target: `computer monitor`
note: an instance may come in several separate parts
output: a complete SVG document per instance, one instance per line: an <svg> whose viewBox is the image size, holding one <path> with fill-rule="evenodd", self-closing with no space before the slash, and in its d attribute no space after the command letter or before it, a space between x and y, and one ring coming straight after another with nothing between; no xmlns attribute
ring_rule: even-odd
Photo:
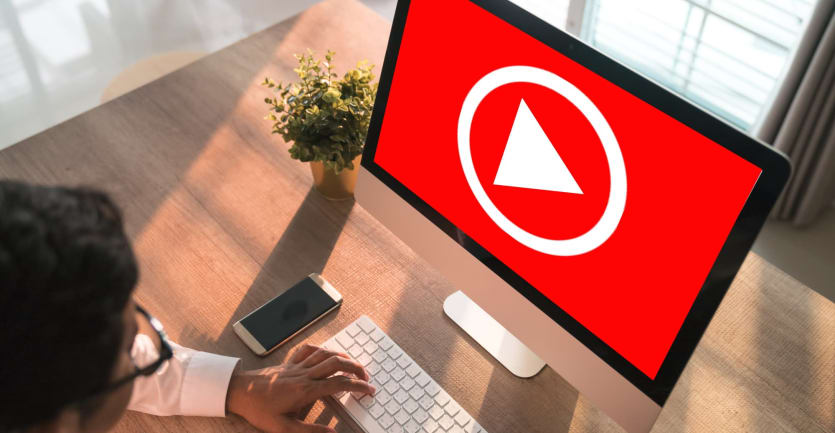
<svg viewBox="0 0 835 433"><path fill-rule="evenodd" d="M537 372L537 356L630 432L646 432L652 426L789 176L790 165L784 156L506 0L402 1L397 8L356 189L357 201L444 274L462 292L448 299L444 310L502 363L521 376ZM538 356L518 355L527 347Z"/></svg>

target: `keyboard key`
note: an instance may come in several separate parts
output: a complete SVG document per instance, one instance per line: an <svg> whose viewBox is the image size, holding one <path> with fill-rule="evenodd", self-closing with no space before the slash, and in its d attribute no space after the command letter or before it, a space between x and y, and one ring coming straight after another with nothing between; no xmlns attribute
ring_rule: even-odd
<svg viewBox="0 0 835 433"><path fill-rule="evenodd" d="M370 338L367 334L361 333L355 337L356 342L362 345L366 344L370 339Z"/></svg>
<svg viewBox="0 0 835 433"><path fill-rule="evenodd" d="M390 377L390 375L384 371L380 371L376 374L373 374L376 381L381 384L385 384L389 381Z"/></svg>
<svg viewBox="0 0 835 433"><path fill-rule="evenodd" d="M415 377L415 381L419 384L421 388L425 388L427 385L431 380L429 376L426 373L422 372L421 373L416 376L418 377Z"/></svg>
<svg viewBox="0 0 835 433"><path fill-rule="evenodd" d="M414 420L409 420L404 426L404 430L408 433L416 433L422 427Z"/></svg>
<svg viewBox="0 0 835 433"><path fill-rule="evenodd" d="M424 410L419 408L412 414L413 419L415 419L418 423L423 424L429 417L428 413Z"/></svg>
<svg viewBox="0 0 835 433"><path fill-rule="evenodd" d="M435 403L433 399L429 396L428 395L424 395L424 396L420 398L419 403L421 407L425 410L429 410Z"/></svg>
<svg viewBox="0 0 835 433"><path fill-rule="evenodd" d="M384 406L386 410L390 415L394 415L395 414L400 410L400 406L396 401L392 400L385 404Z"/></svg>
<svg viewBox="0 0 835 433"><path fill-rule="evenodd" d="M375 380L374 376L373 375L369 381L369 384L373 386L374 388L379 390L382 389L383 389L383 385L379 383Z"/></svg>
<svg viewBox="0 0 835 433"><path fill-rule="evenodd" d="M411 389L415 384L414 380L411 379L407 377L400 381L400 384L401 388L407 391Z"/></svg>
<svg viewBox="0 0 835 433"><path fill-rule="evenodd" d="M378 420L378 421L383 428L388 429L395 421L393 417L387 413L384 413ZM388 431L392 431L394 430L390 430Z"/></svg>
<svg viewBox="0 0 835 433"><path fill-rule="evenodd" d="M377 362L380 363L384 361L384 360L388 358L387 354L382 350L378 350L372 354L372 358Z"/></svg>
<svg viewBox="0 0 835 433"><path fill-rule="evenodd" d="M343 350L347 351L351 346L353 346L354 342L353 338L346 333L340 333L336 336L336 340L343 349Z"/></svg>
<svg viewBox="0 0 835 433"><path fill-rule="evenodd" d="M373 354L377 351L379 346L374 342L369 340L369 341L364 344L363 345L364 350L369 354Z"/></svg>
<svg viewBox="0 0 835 433"><path fill-rule="evenodd" d="M397 359L401 356L403 355L403 351L397 346L393 344L390 348L386 349L386 350L388 354L391 358L396 360Z"/></svg>
<svg viewBox="0 0 835 433"><path fill-rule="evenodd" d="M348 352L355 360L361 353L362 355L363 351L362 347L358 345L353 345L348 351Z"/></svg>
<svg viewBox="0 0 835 433"><path fill-rule="evenodd" d="M418 375L421 371L421 368L416 364L412 364L407 367L403 367L405 368L408 375L413 378Z"/></svg>
<svg viewBox="0 0 835 433"><path fill-rule="evenodd" d="M465 427L471 422L472 418L464 411L459 411L459 412L454 418L457 424L462 425L460 426Z"/></svg>
<svg viewBox="0 0 835 433"><path fill-rule="evenodd" d="M428 433L434 433L438 428L439 427L437 422L431 418L429 418L421 424L424 430Z"/></svg>
<svg viewBox="0 0 835 433"><path fill-rule="evenodd" d="M357 362L358 362L364 367L368 366L373 360L373 359L370 355L366 353L362 353L356 358Z"/></svg>
<svg viewBox="0 0 835 433"><path fill-rule="evenodd" d="M456 425L455 424L452 428L447 431L447 433L466 433L460 426Z"/></svg>
<svg viewBox="0 0 835 433"><path fill-rule="evenodd" d="M378 418L382 416L385 412L385 410L383 406L379 404L375 404L369 409L369 412L374 418Z"/></svg>
<svg viewBox="0 0 835 433"><path fill-rule="evenodd" d="M392 394L393 394L399 390L399 384L394 381L388 381L390 382L386 383L384 387L386 391L387 391Z"/></svg>
<svg viewBox="0 0 835 433"><path fill-rule="evenodd" d="M369 408L373 406L375 402L374 398L368 395L364 395L359 401L362 406L368 409Z"/></svg>
<svg viewBox="0 0 835 433"><path fill-rule="evenodd" d="M369 375L374 376L376 376L378 372L380 372L382 368L377 362L370 362L369 364L365 366L365 368Z"/></svg>
<svg viewBox="0 0 835 433"><path fill-rule="evenodd" d="M390 348L394 346L394 344L392 340L388 337L384 337L383 339L378 342L379 347L383 349L384 351L388 351Z"/></svg>
<svg viewBox="0 0 835 433"><path fill-rule="evenodd" d="M354 399L359 400L365 396L367 395L367 394L360 392L351 392L351 395Z"/></svg>
<svg viewBox="0 0 835 433"><path fill-rule="evenodd" d="M409 357L405 356L401 356L398 360L397 358L397 363L401 368L405 369L413 363L407 358Z"/></svg>
<svg viewBox="0 0 835 433"><path fill-rule="evenodd" d="M372 332L376 327L367 317L363 316L356 322L359 326L366 334Z"/></svg>
<svg viewBox="0 0 835 433"><path fill-rule="evenodd" d="M386 372L390 372L397 366L395 362L390 359L386 359L381 365Z"/></svg>
<svg viewBox="0 0 835 433"><path fill-rule="evenodd" d="M438 420L439 425L445 430L449 430L454 424L454 420L448 415L445 414L440 420Z"/></svg>
<svg viewBox="0 0 835 433"><path fill-rule="evenodd" d="M410 396L415 400L417 401L421 399L424 395L424 391L419 387L418 388L417 386L412 388L409 392Z"/></svg>
<svg viewBox="0 0 835 433"><path fill-rule="evenodd" d="M409 415L405 410L402 409L394 415L395 420L400 424L402 425L406 423L406 422L412 418Z"/></svg>
<svg viewBox="0 0 835 433"><path fill-rule="evenodd" d="M418 403L413 400L409 399L409 400L404 403L403 403L402 407L410 414L414 413L419 407Z"/></svg>
<svg viewBox="0 0 835 433"><path fill-rule="evenodd" d="M401 389L394 393L393 396L394 400L396 400L401 405L406 402L409 398L408 393Z"/></svg>
<svg viewBox="0 0 835 433"><path fill-rule="evenodd" d="M378 329L374 329L370 334L371 339L375 342L378 342L385 337L385 335L382 331Z"/></svg>
<svg viewBox="0 0 835 433"><path fill-rule="evenodd" d="M459 405L455 402L454 401L450 401L444 408L446 413L447 413L451 416L455 416L460 410L461 409Z"/></svg>
<svg viewBox="0 0 835 433"><path fill-rule="evenodd" d="M406 375L405 371L399 368L391 372L391 377L398 381L402 380Z"/></svg>
<svg viewBox="0 0 835 433"><path fill-rule="evenodd" d="M392 399L391 395L381 388L373 397L375 401L383 405L387 403Z"/></svg>
<svg viewBox="0 0 835 433"><path fill-rule="evenodd" d="M435 397L435 400L437 404L443 407L444 406L450 401L450 397L445 391L441 390Z"/></svg>
<svg viewBox="0 0 835 433"><path fill-rule="evenodd" d="M349 335L350 337L354 337L355 336L360 332L360 328L358 327L356 323L352 323L352 324L348 326L345 330Z"/></svg>
<svg viewBox="0 0 835 433"><path fill-rule="evenodd" d="M444 412L443 408L437 405L434 405L433 407L428 410L429 415L435 420L439 420L444 413Z"/></svg>
<svg viewBox="0 0 835 433"><path fill-rule="evenodd" d="M326 349L338 352L343 352L344 350L341 346L335 339L335 336L333 339L329 340L322 344L322 347Z"/></svg>
<svg viewBox="0 0 835 433"><path fill-rule="evenodd" d="M405 433L405 431L401 425L394 423L391 427L387 429L387 433ZM394 419L391 420L394 422Z"/></svg>
<svg viewBox="0 0 835 433"><path fill-rule="evenodd" d="M468 432L469 433L487 433L485 429L476 422L474 421L469 427L464 430Z"/></svg>
<svg viewBox="0 0 835 433"><path fill-rule="evenodd" d="M433 397L437 395L441 389L439 385L438 384L434 382L430 382L424 389L424 391L428 394Z"/></svg>

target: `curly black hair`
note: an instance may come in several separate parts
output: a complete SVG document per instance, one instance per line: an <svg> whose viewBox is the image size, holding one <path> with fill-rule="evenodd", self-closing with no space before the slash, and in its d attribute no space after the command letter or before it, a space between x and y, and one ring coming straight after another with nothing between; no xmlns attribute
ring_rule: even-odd
<svg viewBox="0 0 835 433"><path fill-rule="evenodd" d="M105 386L115 366L124 331L122 315L138 279L138 267L129 241L124 232L121 214L106 194L90 189L36 186L19 182L0 181L0 354L0 387L4 400L0 407L0 431L8 431L35 425L54 418L61 410Z"/></svg>

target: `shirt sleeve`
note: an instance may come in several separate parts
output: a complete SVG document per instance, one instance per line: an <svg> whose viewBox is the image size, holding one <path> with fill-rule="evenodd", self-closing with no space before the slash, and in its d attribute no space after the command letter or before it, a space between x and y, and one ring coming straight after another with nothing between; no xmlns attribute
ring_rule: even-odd
<svg viewBox="0 0 835 433"><path fill-rule="evenodd" d="M240 359L193 350L171 342L173 357L166 362L151 376L141 376L135 380L131 398L127 409L160 416L180 415L224 417L227 391L232 374ZM137 334L131 352L134 360L138 366L147 365L158 359L158 351L150 337L143 334Z"/></svg>

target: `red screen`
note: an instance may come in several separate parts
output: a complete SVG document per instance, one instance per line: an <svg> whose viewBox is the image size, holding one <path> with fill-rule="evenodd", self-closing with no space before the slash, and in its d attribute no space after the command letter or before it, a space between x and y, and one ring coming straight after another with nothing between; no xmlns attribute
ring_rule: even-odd
<svg viewBox="0 0 835 433"><path fill-rule="evenodd" d="M407 19L376 151L376 163L650 378L654 378L762 170L657 109L475 5L463 0L448 0L439 11L438 2L412 1ZM478 81L493 71L512 66L525 66L553 73L571 84L592 102L616 138L625 170L626 200L616 227L600 245L580 254L556 255L528 247L501 227L480 203L466 177L459 148L459 120L465 100ZM539 83L509 82L489 91L478 103L470 124L469 147L477 182L501 214L524 231L543 239L568 240L582 235L597 225L609 203L614 178L601 137L584 111L562 93Z"/></svg>

